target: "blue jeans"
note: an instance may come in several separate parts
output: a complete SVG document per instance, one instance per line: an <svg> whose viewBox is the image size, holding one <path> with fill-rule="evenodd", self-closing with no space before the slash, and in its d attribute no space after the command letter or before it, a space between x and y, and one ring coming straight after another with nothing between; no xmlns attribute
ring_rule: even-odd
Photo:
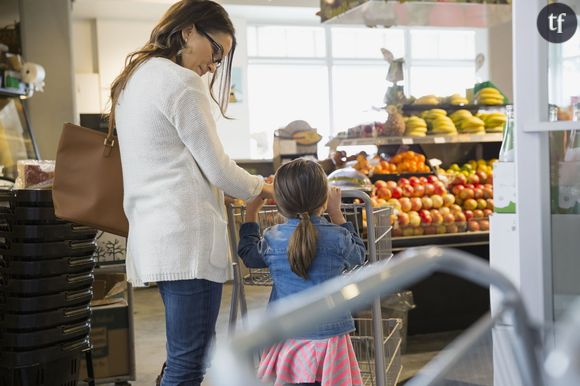
<svg viewBox="0 0 580 386"><path fill-rule="evenodd" d="M220 306L223 284L201 279L194 279L190 280L170 281L157 282L165 308L167 351L167 360L161 384L163 386L200 386L208 366L207 359L208 350L215 335L215 327Z"/></svg>

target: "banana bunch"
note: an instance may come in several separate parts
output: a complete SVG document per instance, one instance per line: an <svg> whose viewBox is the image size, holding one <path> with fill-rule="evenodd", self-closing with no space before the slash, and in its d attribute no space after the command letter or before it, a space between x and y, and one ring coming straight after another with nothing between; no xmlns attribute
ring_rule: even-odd
<svg viewBox="0 0 580 386"><path fill-rule="evenodd" d="M449 97L449 103L453 105L461 105L468 104L468 99L463 96L459 94L454 94Z"/></svg>
<svg viewBox="0 0 580 386"><path fill-rule="evenodd" d="M421 117L427 121L431 121L437 118L442 117L447 117L447 112L445 111L447 110L435 108L437 109L433 109L427 110L421 113Z"/></svg>
<svg viewBox="0 0 580 386"><path fill-rule="evenodd" d="M490 105L498 105L504 103L504 98L502 94L496 89L492 87L486 87L479 90L475 97L479 104Z"/></svg>
<svg viewBox="0 0 580 386"><path fill-rule="evenodd" d="M444 116L439 116L431 121L431 125L432 129L431 132L432 134L451 135L457 135L457 130L453 122L450 117Z"/></svg>
<svg viewBox="0 0 580 386"><path fill-rule="evenodd" d="M460 132L462 133L479 135L480 134L485 134L485 122L481 119L475 116L464 118L461 122Z"/></svg>
<svg viewBox="0 0 580 386"><path fill-rule="evenodd" d="M414 104L421 105L436 105L440 103L439 98L433 95L425 95L427 96L422 96L419 98L415 100Z"/></svg>
<svg viewBox="0 0 580 386"><path fill-rule="evenodd" d="M473 117L472 113L469 111L464 109L460 109L450 114L450 117L455 125L460 131L463 120L469 118Z"/></svg>
<svg viewBox="0 0 580 386"><path fill-rule="evenodd" d="M504 127L507 120L506 114L498 112L494 112L492 113L478 113L478 117L484 121L485 127L485 131L489 133L499 133L503 132Z"/></svg>
<svg viewBox="0 0 580 386"><path fill-rule="evenodd" d="M425 120L416 116L412 116L406 119L406 130L404 134L405 136L418 137L422 137L426 136L427 130L427 124Z"/></svg>

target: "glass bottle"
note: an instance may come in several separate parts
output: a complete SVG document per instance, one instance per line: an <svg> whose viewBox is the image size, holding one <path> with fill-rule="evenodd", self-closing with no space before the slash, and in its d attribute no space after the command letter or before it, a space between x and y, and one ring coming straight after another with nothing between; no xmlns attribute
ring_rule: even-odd
<svg viewBox="0 0 580 386"><path fill-rule="evenodd" d="M498 158L500 162L515 162L514 137L514 123L513 106L509 105L506 108L506 125L504 131L503 139Z"/></svg>

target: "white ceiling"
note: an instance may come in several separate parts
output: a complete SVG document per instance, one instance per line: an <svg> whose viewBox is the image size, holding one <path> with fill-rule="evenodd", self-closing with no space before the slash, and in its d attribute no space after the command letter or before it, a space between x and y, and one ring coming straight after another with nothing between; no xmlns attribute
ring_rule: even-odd
<svg viewBox="0 0 580 386"><path fill-rule="evenodd" d="M225 7L232 17L238 17L258 22L277 22L290 21L311 24L320 23L320 18L314 14L319 10L319 0L217 0ZM96 18L103 18L137 20L157 20L171 4L177 0L75 0L73 4L73 17L77 19Z"/></svg>

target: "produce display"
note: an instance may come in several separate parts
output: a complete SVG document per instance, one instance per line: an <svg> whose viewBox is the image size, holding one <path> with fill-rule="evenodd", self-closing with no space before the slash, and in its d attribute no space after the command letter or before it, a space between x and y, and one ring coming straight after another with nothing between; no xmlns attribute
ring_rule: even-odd
<svg viewBox="0 0 580 386"><path fill-rule="evenodd" d="M461 166L454 164L447 169L439 169L437 176L401 178L396 182L379 180L375 182L371 197L372 205L376 207L389 206L393 207L393 213L390 218L393 225L393 237L402 237L463 232L470 231L489 231L489 216L493 211L493 182L492 165L496 161L474 160Z"/></svg>
<svg viewBox="0 0 580 386"><path fill-rule="evenodd" d="M369 161L364 153L359 154L353 168L362 173L367 175L384 174L417 173L427 173L431 172L424 155L413 151L406 151L389 158L384 158L378 155L374 157Z"/></svg>

